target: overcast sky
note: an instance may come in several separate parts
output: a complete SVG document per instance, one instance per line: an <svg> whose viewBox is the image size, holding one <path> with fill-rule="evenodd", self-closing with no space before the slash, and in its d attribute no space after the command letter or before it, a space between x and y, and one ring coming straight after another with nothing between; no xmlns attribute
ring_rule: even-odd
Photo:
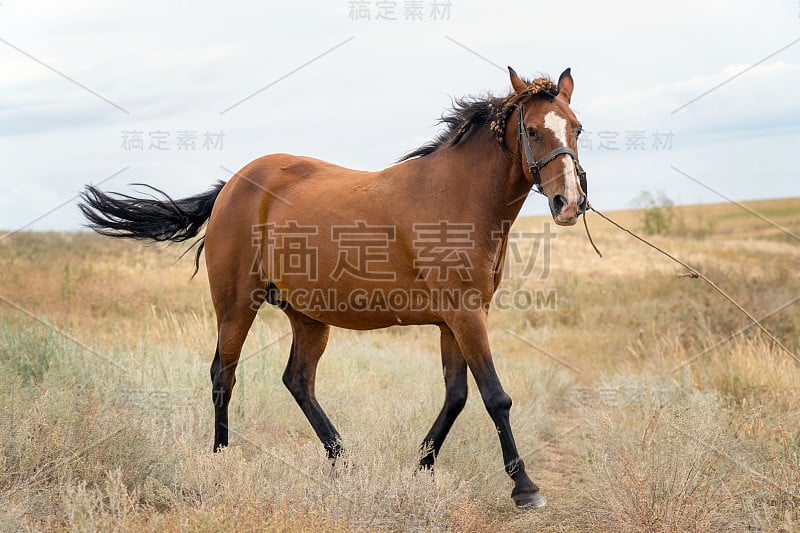
<svg viewBox="0 0 800 533"><path fill-rule="evenodd" d="M570 65L576 85L572 103L586 130L580 156L588 175L592 201L599 209L627 208L642 191L662 191L679 203L715 202L721 199L680 172L738 200L800 195L797 173L800 160L800 2L796 1L497 1L450 0L239 2L122 0L105 2L1 0L0 19L0 229L21 228L63 203L28 229L77 229L81 222L73 197L86 182L101 183L104 189L129 191L128 182L147 182L177 196L195 194L259 156L279 151L312 156L360 169L381 169L436 134L436 118L460 95L509 92L506 64L528 77L542 72L555 77ZM546 200L531 195L523 213L547 213Z"/></svg>

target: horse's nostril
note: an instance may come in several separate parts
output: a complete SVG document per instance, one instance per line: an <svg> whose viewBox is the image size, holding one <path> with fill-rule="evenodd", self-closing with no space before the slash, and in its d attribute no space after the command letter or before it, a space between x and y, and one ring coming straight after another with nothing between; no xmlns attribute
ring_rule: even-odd
<svg viewBox="0 0 800 533"><path fill-rule="evenodd" d="M566 203L566 198L562 195L558 194L553 197L552 202L553 212L556 214L560 213L562 209Z"/></svg>

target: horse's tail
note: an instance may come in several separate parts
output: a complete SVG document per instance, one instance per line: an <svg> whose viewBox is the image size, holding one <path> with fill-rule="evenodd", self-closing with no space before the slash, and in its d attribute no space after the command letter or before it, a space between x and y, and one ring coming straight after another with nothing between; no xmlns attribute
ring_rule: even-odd
<svg viewBox="0 0 800 533"><path fill-rule="evenodd" d="M197 236L210 217L214 203L225 183L220 180L204 193L178 200L174 200L162 191L152 186L141 184L133 184L146 187L160 195L163 199L154 196L139 198L119 193L106 193L89 184L81 194L80 209L89 222L88 227L99 233L107 236L164 242L184 242ZM204 236L191 245L189 249L199 244L196 254L194 276L199 268L199 259L204 246Z"/></svg>

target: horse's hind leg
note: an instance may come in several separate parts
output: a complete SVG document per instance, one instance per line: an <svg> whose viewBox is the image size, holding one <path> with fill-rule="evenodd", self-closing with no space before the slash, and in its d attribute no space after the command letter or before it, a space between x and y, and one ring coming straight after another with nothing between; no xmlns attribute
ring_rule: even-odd
<svg viewBox="0 0 800 533"><path fill-rule="evenodd" d="M342 452L340 435L319 404L315 396L315 380L317 365L327 345L330 327L322 323L305 316L289 307L284 310L291 322L293 333L293 340L289 359L283 377L284 383L293 396L325 448L329 458L334 459Z"/></svg>
<svg viewBox="0 0 800 533"><path fill-rule="evenodd" d="M441 354L444 378L446 387L444 405L422 444L423 455L420 461L420 469L432 468L435 460L445 439L455 420L462 410L467 401L467 364L461 353L460 349L452 332L447 326L441 326Z"/></svg>
<svg viewBox="0 0 800 533"><path fill-rule="evenodd" d="M211 368L212 396L215 412L215 425L214 448L215 452L228 445L229 428L228 423L228 407L235 382L235 372L243 345L261 302L254 302L248 294L246 299L225 298L222 302L216 301L218 328L218 340L216 352Z"/></svg>

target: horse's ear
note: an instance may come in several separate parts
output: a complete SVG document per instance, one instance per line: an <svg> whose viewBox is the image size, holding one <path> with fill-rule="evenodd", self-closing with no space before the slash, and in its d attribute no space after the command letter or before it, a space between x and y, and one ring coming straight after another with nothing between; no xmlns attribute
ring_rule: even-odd
<svg viewBox="0 0 800 533"><path fill-rule="evenodd" d="M571 68L566 68L560 75L558 80L558 84L559 94L563 94L567 102L570 103L574 87L574 83L573 79L571 75Z"/></svg>
<svg viewBox="0 0 800 533"><path fill-rule="evenodd" d="M508 66L510 77L511 84L516 94L520 94L524 92L528 89L527 85L518 75L512 67Z"/></svg>

